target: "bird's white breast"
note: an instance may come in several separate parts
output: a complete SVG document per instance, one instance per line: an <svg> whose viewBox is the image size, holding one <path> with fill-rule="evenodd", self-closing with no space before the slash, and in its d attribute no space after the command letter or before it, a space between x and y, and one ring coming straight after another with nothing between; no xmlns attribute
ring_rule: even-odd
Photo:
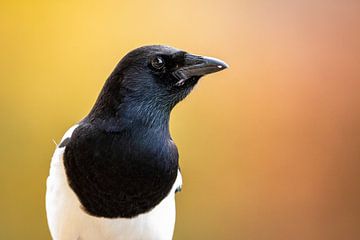
<svg viewBox="0 0 360 240"><path fill-rule="evenodd" d="M63 163L63 155L65 147L61 148L57 147L51 161L50 172L47 182L46 201L46 207L48 223L53 240L97 240L101 239L114 240L138 240L142 239L157 240L168 240L172 239L175 221L175 191L182 183L181 174L178 172L177 178L169 194L157 206L147 213L141 214L131 219L121 218L112 219L90 216L83 210L77 197L68 184ZM76 124L66 132L62 141L70 136L77 126Z"/></svg>

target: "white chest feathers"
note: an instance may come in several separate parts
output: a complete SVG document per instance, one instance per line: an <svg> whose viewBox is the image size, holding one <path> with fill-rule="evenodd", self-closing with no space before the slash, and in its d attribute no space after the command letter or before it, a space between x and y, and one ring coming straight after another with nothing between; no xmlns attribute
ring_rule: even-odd
<svg viewBox="0 0 360 240"><path fill-rule="evenodd" d="M53 240L137 240L168 240L172 239L175 222L175 190L181 186L182 182L180 171L178 173L177 178L169 194L157 206L147 213L141 214L131 219L121 218L112 219L90 216L83 210L77 197L68 184L63 163L63 155L65 147L56 149L52 158L49 176L47 180L46 201L46 208L48 223ZM70 136L77 126L73 126L65 134L62 141Z"/></svg>

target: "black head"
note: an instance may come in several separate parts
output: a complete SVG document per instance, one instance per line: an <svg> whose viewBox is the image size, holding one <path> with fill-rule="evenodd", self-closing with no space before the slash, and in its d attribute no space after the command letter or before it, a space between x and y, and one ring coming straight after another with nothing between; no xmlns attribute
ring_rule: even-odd
<svg viewBox="0 0 360 240"><path fill-rule="evenodd" d="M172 106L185 97L190 91L202 76L225 69L228 66L223 62L216 59L197 56L188 53L171 47L159 45L139 47L127 54L121 61L115 69L114 73L119 73L122 78L122 86L129 90L128 94L135 93L136 96L141 93L142 97L146 96L148 100L156 102L156 99L161 100L163 104Z"/></svg>
<svg viewBox="0 0 360 240"><path fill-rule="evenodd" d="M202 76L222 70L228 67L224 62L214 58L193 55L181 50L176 49L168 46L156 45L151 45L138 48L128 53L118 64L106 83L92 112L108 109L106 110L113 114L118 112L119 108L126 109L131 108L144 115L143 111L158 112L164 111L169 112L180 101L187 96Z"/></svg>

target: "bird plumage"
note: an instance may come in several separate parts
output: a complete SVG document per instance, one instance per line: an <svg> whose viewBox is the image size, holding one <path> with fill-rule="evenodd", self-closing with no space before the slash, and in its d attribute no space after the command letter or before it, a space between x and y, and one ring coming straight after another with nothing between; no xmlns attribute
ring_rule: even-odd
<svg viewBox="0 0 360 240"><path fill-rule="evenodd" d="M182 182L178 162L178 151L170 135L169 128L170 113L173 107L189 93L203 75L221 70L227 65L219 60L192 55L171 47L156 45L136 49L128 54L121 60L107 80L93 108L85 118L67 131L54 153L47 182L46 207L49 226L53 239L59 240L76 239L107 239L111 240L124 239L160 239L168 240L172 238L175 220L175 192L181 189Z"/></svg>
<svg viewBox="0 0 360 240"><path fill-rule="evenodd" d="M182 185L182 180L180 172L178 172L176 180L169 194L154 208L150 212L139 215L133 218L105 218L92 216L86 213L76 195L69 186L63 162L63 156L65 147L56 147L51 163L50 172L47 182L46 207L48 222L53 239L60 240L76 240L80 239L85 240L97 240L101 239L118 240L157 239L162 240L167 240L172 238L175 220L175 190ZM75 125L68 130L61 141L63 141L71 136L74 130L79 125Z"/></svg>

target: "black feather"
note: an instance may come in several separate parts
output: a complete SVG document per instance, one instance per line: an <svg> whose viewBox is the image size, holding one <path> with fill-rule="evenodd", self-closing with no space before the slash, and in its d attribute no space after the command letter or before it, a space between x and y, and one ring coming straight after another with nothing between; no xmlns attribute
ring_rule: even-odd
<svg viewBox="0 0 360 240"><path fill-rule="evenodd" d="M175 85L177 80L172 77L171 71L184 63L183 52L172 48L160 46L149 46L135 50L124 57L107 80L91 112L79 125L72 134L71 139L64 141L60 146L66 146L64 156L64 163L69 184L76 194L86 212L95 216L112 218L119 217L129 218L148 211L154 207L169 193L177 177L178 165L178 151L170 136L169 129L169 119L172 108L189 93L199 78L190 79L186 84L180 87ZM149 64L152 58L159 55L164 56L167 66L161 72L153 70Z"/></svg>

